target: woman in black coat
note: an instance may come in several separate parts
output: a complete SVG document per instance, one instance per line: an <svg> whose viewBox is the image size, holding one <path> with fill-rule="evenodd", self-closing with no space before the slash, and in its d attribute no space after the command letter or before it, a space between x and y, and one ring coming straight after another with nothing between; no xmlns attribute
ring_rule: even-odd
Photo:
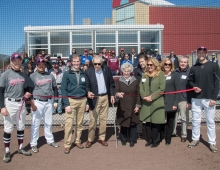
<svg viewBox="0 0 220 170"><path fill-rule="evenodd" d="M130 147L133 147L137 139L137 125L139 122L139 109L141 106L140 98L139 93L139 83L137 79L133 76L130 76L130 74L133 70L133 66L128 63L126 63L121 66L121 71L123 72L123 76L120 77L116 83L116 87L114 90L115 97L118 102L118 105L116 115L116 122L121 128L120 132L120 136L122 144L123 145L125 146L127 141L127 134L129 131L130 137Z"/></svg>
<svg viewBox="0 0 220 170"><path fill-rule="evenodd" d="M180 93L175 93L177 94L168 94L164 95L165 109L165 110L167 117L167 123L165 124L166 132L165 138L166 144L166 145L170 145L171 143L171 139L173 130L173 126L175 117L177 111L177 107L179 102ZM174 64L173 64L171 59L167 58L166 58L162 61L161 66L161 70L163 71L166 78L166 87L165 92L171 92L181 90L181 87L179 79L179 74L176 72L174 72Z"/></svg>

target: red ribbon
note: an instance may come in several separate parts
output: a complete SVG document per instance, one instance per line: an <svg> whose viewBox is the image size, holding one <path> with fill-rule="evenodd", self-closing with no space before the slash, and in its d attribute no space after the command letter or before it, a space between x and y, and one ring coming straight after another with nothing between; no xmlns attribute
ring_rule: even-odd
<svg viewBox="0 0 220 170"><path fill-rule="evenodd" d="M20 114L23 106L26 99L27 98L23 98L22 103L21 107L20 105L19 114L19 119L21 120Z"/></svg>
<svg viewBox="0 0 220 170"><path fill-rule="evenodd" d="M37 96L45 98L71 98L76 99L83 98L85 97L70 96L55 96L57 97L53 96L45 96L39 95L35 95L33 96ZM159 93L157 94L159 95L166 94L164 95L169 94L174 94L186 92L193 91L194 89L195 88L190 88L192 89L181 90L169 92L165 92ZM19 111L19 118L21 121L20 115L25 99L25 97L23 101L22 99L22 104ZM134 94L125 94L123 95L130 96L138 96L140 95ZM98 96L93 96L96 97L100 97Z"/></svg>
<svg viewBox="0 0 220 170"><path fill-rule="evenodd" d="M181 90L169 92L164 92L159 94L173 94L186 92L195 90L193 89L195 88L190 88L192 89Z"/></svg>

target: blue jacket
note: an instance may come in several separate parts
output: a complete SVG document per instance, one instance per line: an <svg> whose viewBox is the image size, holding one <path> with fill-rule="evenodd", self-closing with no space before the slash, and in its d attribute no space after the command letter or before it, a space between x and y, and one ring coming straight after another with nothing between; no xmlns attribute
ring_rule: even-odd
<svg viewBox="0 0 220 170"><path fill-rule="evenodd" d="M122 65L127 62L131 64L132 66L132 61L128 60L124 60L121 62L121 66Z"/></svg>
<svg viewBox="0 0 220 170"><path fill-rule="evenodd" d="M157 54L159 55L153 55L154 59L155 57L160 63L162 60L161 55Z"/></svg>
<svg viewBox="0 0 220 170"><path fill-rule="evenodd" d="M87 55L89 56L85 57L87 56L81 56L81 64L84 64L82 65L86 64L85 61L86 63L86 59L90 61L92 61L92 56Z"/></svg>

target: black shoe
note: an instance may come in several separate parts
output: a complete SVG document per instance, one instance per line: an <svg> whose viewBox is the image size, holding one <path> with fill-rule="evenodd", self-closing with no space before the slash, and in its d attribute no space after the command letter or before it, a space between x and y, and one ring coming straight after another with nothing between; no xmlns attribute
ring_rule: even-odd
<svg viewBox="0 0 220 170"><path fill-rule="evenodd" d="M166 142L165 145L168 146L172 143L170 142Z"/></svg>
<svg viewBox="0 0 220 170"><path fill-rule="evenodd" d="M141 139L142 135L143 134L137 134L137 138L140 139Z"/></svg>
<svg viewBox="0 0 220 170"><path fill-rule="evenodd" d="M120 143L124 146L126 146L126 142L122 142Z"/></svg>
<svg viewBox="0 0 220 170"><path fill-rule="evenodd" d="M153 143L150 147L150 148L154 148L158 147L160 143Z"/></svg>
<svg viewBox="0 0 220 170"><path fill-rule="evenodd" d="M186 142L187 139L184 137L182 137L181 139L181 143L182 141L183 143Z"/></svg>
<svg viewBox="0 0 220 170"><path fill-rule="evenodd" d="M152 145L152 142L147 142L145 145L145 147L148 147Z"/></svg>
<svg viewBox="0 0 220 170"><path fill-rule="evenodd" d="M134 142L130 142L130 147L133 147L134 146Z"/></svg>
<svg viewBox="0 0 220 170"><path fill-rule="evenodd" d="M172 137L178 137L178 135L174 133L173 132Z"/></svg>

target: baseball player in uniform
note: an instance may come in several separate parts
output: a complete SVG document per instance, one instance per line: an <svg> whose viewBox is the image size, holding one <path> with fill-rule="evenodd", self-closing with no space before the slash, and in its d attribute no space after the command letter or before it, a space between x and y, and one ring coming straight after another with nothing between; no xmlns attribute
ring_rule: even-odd
<svg viewBox="0 0 220 170"><path fill-rule="evenodd" d="M53 75L52 75L47 72L45 72L46 65L46 61L44 59L40 58L36 60L37 67L37 71L30 75L30 77L34 85L33 92L32 91L34 103L36 105L37 109L36 111L32 111L31 138L30 144L33 152L36 153L38 152L37 143L37 141L39 137L39 130L40 124L42 117L44 120L44 132L47 143L51 146L57 148L58 144L54 142L54 138L52 132L52 110L53 112L52 100L51 98L53 95L57 97L58 95L56 81ZM54 107L57 108L57 98L55 98Z"/></svg>
<svg viewBox="0 0 220 170"><path fill-rule="evenodd" d="M1 75L0 80L0 103L1 113L4 119L4 133L3 138L4 140L5 152L3 160L7 163L11 161L10 152L10 147L11 133L13 132L14 126L15 121L16 123L17 130L18 148L18 153L26 156L30 156L32 154L23 149L23 140L24 136L25 122L26 110L25 103L23 103L23 99L29 99L31 96L30 89L31 85L31 81L30 80L24 73L20 72L20 68L22 67L22 59L21 54L17 53L15 53L10 56L11 62L11 69L8 70Z"/></svg>

